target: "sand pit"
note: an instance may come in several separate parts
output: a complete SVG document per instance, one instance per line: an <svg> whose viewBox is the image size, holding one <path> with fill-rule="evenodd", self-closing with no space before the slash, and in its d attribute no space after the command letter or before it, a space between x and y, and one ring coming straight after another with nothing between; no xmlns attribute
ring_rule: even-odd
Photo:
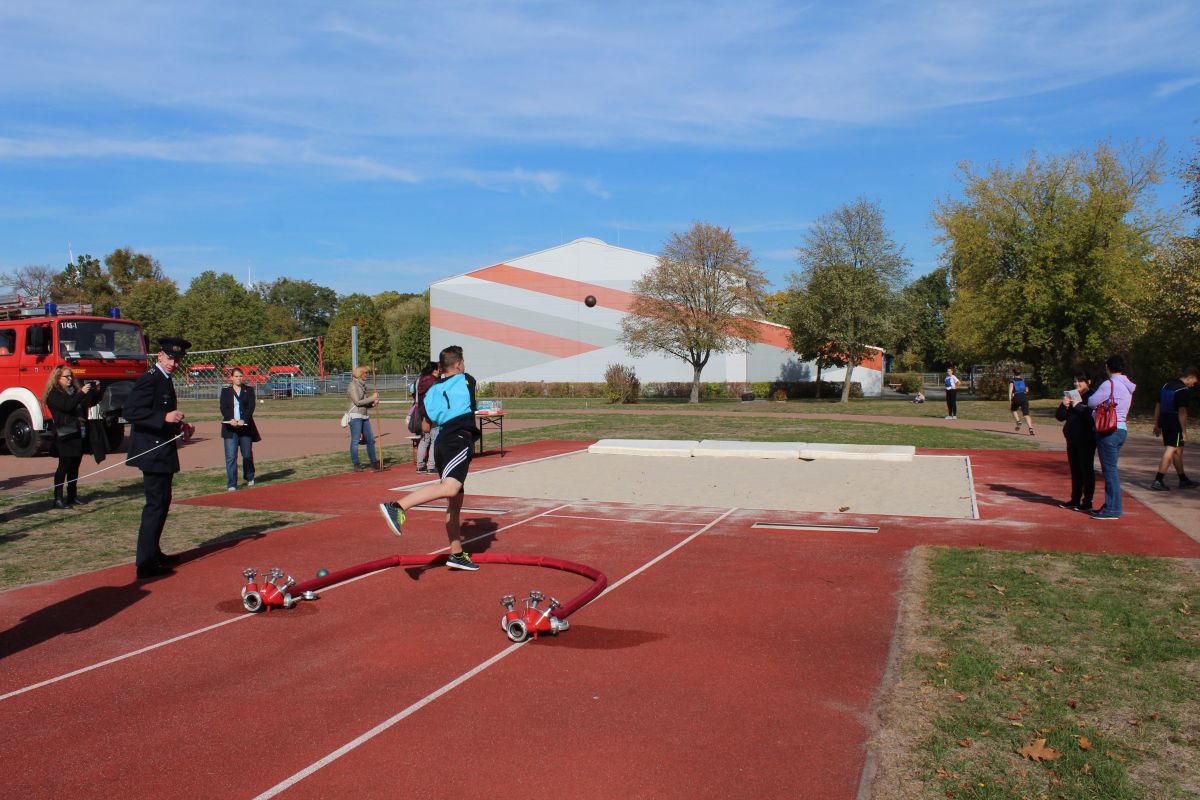
<svg viewBox="0 0 1200 800"><path fill-rule="evenodd" d="M815 461L739 458L664 458L584 452L471 474L466 483L466 494L595 502L749 508L818 512L840 512L971 519L974 511L967 460L963 457L915 456L911 462Z"/></svg>

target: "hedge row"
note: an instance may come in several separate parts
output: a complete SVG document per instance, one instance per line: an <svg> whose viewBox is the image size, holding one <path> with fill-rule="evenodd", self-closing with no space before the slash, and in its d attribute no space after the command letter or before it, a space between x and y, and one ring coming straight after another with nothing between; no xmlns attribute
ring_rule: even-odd
<svg viewBox="0 0 1200 800"><path fill-rule="evenodd" d="M895 373L890 373L885 376L885 383L890 384L900 384L899 391L904 393L913 394L922 392L924 388L924 379L922 373L912 372L899 372Z"/></svg>
<svg viewBox="0 0 1200 800"><path fill-rule="evenodd" d="M476 390L479 398L608 398L613 394L606 383L513 381L481 383ZM816 382L735 382L731 383L703 382L699 385L701 400L738 399L745 393L751 392L759 399L773 399L778 400L812 398L816 396ZM652 382L643 384L631 395L627 384L615 393L617 397L631 399L610 399L610 402L636 402L636 398L690 398L692 386L691 382ZM821 381L821 398L840 397L842 383ZM851 388L851 397L859 398L863 396L861 384L853 381ZM637 379L627 375L635 384Z"/></svg>

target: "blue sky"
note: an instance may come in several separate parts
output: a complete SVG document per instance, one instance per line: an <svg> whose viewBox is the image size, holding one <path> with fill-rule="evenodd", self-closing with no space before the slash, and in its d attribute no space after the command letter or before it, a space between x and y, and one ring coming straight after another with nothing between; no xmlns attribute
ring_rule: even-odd
<svg viewBox="0 0 1200 800"><path fill-rule="evenodd" d="M1144 2L733 2L358 2L78 2L6 0L0 12L0 272L31 264L66 265L68 248L100 257L121 245L152 254L182 289L206 268L259 279L303 278L346 292L421 291L432 281L590 235L649 253L697 219L730 227L779 289L795 266L792 252L813 219L860 195L881 201L889 227L921 275L938 265L930 212L935 200L957 194L956 164L1020 161L1029 150L1061 154L1106 140L1165 142L1172 170L1200 137L1200 10L1195 0ZM1162 207L1177 205L1183 191L1172 174L1157 192Z"/></svg>

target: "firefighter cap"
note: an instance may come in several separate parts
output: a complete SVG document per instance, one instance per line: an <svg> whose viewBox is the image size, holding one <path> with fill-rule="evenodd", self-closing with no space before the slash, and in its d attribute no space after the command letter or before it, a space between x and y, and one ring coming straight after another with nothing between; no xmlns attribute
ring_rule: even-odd
<svg viewBox="0 0 1200 800"><path fill-rule="evenodd" d="M191 343L181 338L171 337L159 338L159 347L160 351L176 359L179 359L186 355L187 351L191 347Z"/></svg>

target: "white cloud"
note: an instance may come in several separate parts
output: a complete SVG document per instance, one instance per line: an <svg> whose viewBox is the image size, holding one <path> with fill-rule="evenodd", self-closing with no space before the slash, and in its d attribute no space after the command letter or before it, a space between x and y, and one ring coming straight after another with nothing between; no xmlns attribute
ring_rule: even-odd
<svg viewBox="0 0 1200 800"><path fill-rule="evenodd" d="M780 0L696 3L619 0L594 4L567 4L543 0L418 4L365 2L276 4L217 2L189 6L128 0L97 4L52 0L0 6L0 48L9 66L0 77L0 118L18 119L14 111L47 103L97 112L100 129L151 125L183 131L200 118L227 131L267 131L266 140L339 142L310 155L309 162L400 181L405 170L375 156L341 162L334 152L377 152L387 142L414 143L433 152L468 149L487 142L540 142L569 145L682 143L765 146L802 141L823 129L910 119L927 111L1020 97L1131 74L1191 73L1200 67L1199 26L1193 0L1142 1L1022 0L987 5L942 0L921 4L870 2L800 5ZM554 192L552 173L534 170L499 183L533 183ZM1168 94L1184 86L1176 82L1159 86Z"/></svg>
<svg viewBox="0 0 1200 800"><path fill-rule="evenodd" d="M1153 92L1153 96L1158 99L1165 99L1179 92L1200 84L1200 77L1193 77L1191 78L1181 79L1162 83L1156 86Z"/></svg>

